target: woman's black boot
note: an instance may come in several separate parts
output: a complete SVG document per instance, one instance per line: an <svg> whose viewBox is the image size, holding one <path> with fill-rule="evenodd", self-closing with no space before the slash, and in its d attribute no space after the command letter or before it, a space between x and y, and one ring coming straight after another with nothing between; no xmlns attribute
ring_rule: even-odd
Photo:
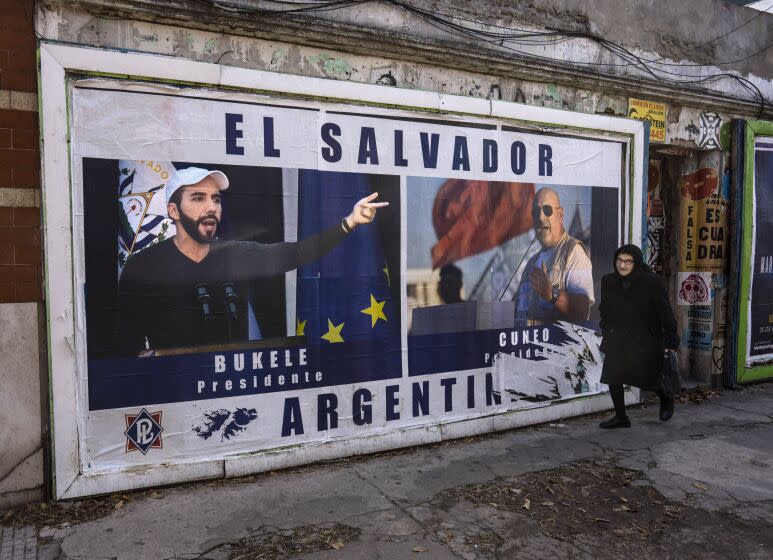
<svg viewBox="0 0 773 560"><path fill-rule="evenodd" d="M660 404L659 416L660 420L664 422L669 420L673 416L674 410L674 400L671 396L670 398L662 394L659 394Z"/></svg>
<svg viewBox="0 0 773 560"><path fill-rule="evenodd" d="M600 428L605 429L630 428L631 424L630 420L627 416L621 417L616 415L608 420L604 421L599 424Z"/></svg>

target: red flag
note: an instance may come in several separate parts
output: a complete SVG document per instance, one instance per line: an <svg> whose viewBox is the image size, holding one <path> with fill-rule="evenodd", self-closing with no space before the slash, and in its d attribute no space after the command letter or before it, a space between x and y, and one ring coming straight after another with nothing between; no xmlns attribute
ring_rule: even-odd
<svg viewBox="0 0 773 560"><path fill-rule="evenodd" d="M483 252L531 229L532 225L531 211L535 190L534 184L528 183L498 182L452 179L445 182L438 191L433 207L433 224L438 240L432 251L433 269L451 262Z"/></svg>

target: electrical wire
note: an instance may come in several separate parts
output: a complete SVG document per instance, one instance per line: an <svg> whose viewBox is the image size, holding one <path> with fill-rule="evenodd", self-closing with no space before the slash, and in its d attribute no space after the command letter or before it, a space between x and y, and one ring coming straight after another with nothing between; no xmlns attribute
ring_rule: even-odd
<svg viewBox="0 0 773 560"><path fill-rule="evenodd" d="M744 27L750 23L763 15L773 8L773 4L765 10L760 12L756 15L741 25L731 30L726 33L699 45L686 50L685 52L689 52L693 50L697 49L715 42L726 37Z"/></svg>
<svg viewBox="0 0 773 560"><path fill-rule="evenodd" d="M771 48L772 43L754 53L733 61L715 62L711 64L673 63L645 58L614 42L586 32L572 31L536 31L502 26L456 15L451 15L414 6L404 0L380 0L386 4L406 12L441 32L468 40L482 42L527 58L532 61L566 65L586 71L596 71L600 68L618 68L624 72L629 68L633 68L657 82L672 85L701 85L720 80L733 80L756 102L760 104L760 116L770 104L755 84L746 78L729 72L719 72L704 76L668 70L672 67L696 69L730 65L748 60ZM266 0L281 7L271 9L252 6L240 6L215 0L192 0L192 2L210 9L214 8L236 13L241 12L281 18L289 18L295 15L344 9L374 2L379 0ZM560 45L576 40L591 41L622 62L591 62L563 60L522 50L516 47L544 48ZM767 10L756 15L741 25L711 40L686 50L689 52L725 38L765 14Z"/></svg>
<svg viewBox="0 0 773 560"><path fill-rule="evenodd" d="M247 7L243 7L232 4L224 4L216 0L190 0L193 2L210 8L214 7L231 12L248 12L252 14L271 15L294 14L317 11L324 11L344 8L371 2L374 0L333 0L317 2L302 1L298 2L293 2L286 0L269 0L273 2L287 5L290 4L303 6L298 8L276 9L269 9L251 6Z"/></svg>
<svg viewBox="0 0 773 560"><path fill-rule="evenodd" d="M446 19L438 18L438 15L500 29L510 29L501 26L487 24L478 20L468 19L457 16L451 16L437 12L432 12L415 7L398 0L386 0L390 3L425 19L429 19L444 26L462 30L467 34L473 34L479 37L486 37L521 44L538 43L540 40L531 38L563 36L563 39L541 40L545 44L553 44L574 39L587 39L598 42L604 40L608 45L610 42L584 32L530 32L523 30L519 30L519 34L494 33L483 30L466 28ZM715 62L708 64L682 63L667 63L657 60L653 60L639 57L638 60L657 65L685 67L700 67L724 65L745 61L769 49L773 44L772 43L745 57L736 60ZM588 66L627 66L631 63L607 63L587 62Z"/></svg>
<svg viewBox="0 0 773 560"><path fill-rule="evenodd" d="M595 39L590 34L581 32L570 33L561 31L555 32L537 32L524 29L506 27L488 22L440 12L431 12L411 6L412 10L421 11L425 13L475 24L479 26L518 32L521 35L509 34L488 34L494 37L524 45L532 43L539 44L554 44L577 38L586 38ZM739 59L704 64L673 62L666 62L641 58L648 63L666 66L694 67L721 66L745 61L773 47L773 42L754 53ZM773 7L773 5L746 22L722 35L695 47L689 48L686 53L714 42L733 33L758 18ZM602 63L601 66L627 66L627 63ZM540 39L540 37L548 37L557 35L565 35L564 39ZM404 2L390 2L405 9ZM487 33L482 30L476 30L480 33Z"/></svg>
<svg viewBox="0 0 773 560"><path fill-rule="evenodd" d="M760 106L760 116L764 113L765 107L770 104L756 85L747 79L727 72L715 73L709 76L698 76L653 67L653 62L636 55L626 48L611 41L582 32L560 32L516 34L493 32L469 28L444 18L433 12L412 6L400 0L385 0L387 3L403 9L431 26L448 33L485 42L535 59L544 60L554 63L558 62L555 58L542 56L522 51L506 44L506 41L515 41L526 36L561 36L571 38L581 38L593 41L612 54L625 61L620 66L637 68L657 81L677 85L697 85L716 80L731 79L738 83ZM591 62L563 61L573 66L588 69L607 64ZM770 47L769 46L746 58L756 55Z"/></svg>
<svg viewBox="0 0 773 560"><path fill-rule="evenodd" d="M502 34L497 37L507 40L512 40L519 44L540 43L539 37L544 37L565 34L568 32L538 32L522 29L502 26L470 18L466 18L456 14L451 15L440 11L434 12L425 11L425 13L431 13L435 15L458 20L484 27L510 31L516 31L522 35ZM733 64L747 60L771 48L773 42L752 54L742 58L729 61L713 62L709 64L683 63L678 62L669 63L656 60L642 59L650 63L668 66L693 67L717 66ZM726 37L750 23L771 9L772 5L743 24L724 34L699 45L686 49L685 52L690 52ZM562 40L543 40L545 44L551 44L574 38L570 36ZM609 66L625 66L625 63L608 63L600 65ZM576 37L588 38L589 34L577 32ZM404 2L393 2L393 4L399 4L403 7ZM533 37L528 41L523 38ZM413 7L414 10L420 10L420 8Z"/></svg>

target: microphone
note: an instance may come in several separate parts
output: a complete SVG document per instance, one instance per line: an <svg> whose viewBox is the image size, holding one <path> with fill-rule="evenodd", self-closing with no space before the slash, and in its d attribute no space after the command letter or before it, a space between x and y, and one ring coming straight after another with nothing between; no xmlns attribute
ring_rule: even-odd
<svg viewBox="0 0 773 560"><path fill-rule="evenodd" d="M234 288L234 284L229 282L222 285L224 292L224 298L226 310L229 317L234 320L238 320L238 311L237 304L239 300L239 294Z"/></svg>
<svg viewBox="0 0 773 560"><path fill-rule="evenodd" d="M537 239L536 235L530 243L527 248L518 264L515 268L509 280L506 284L504 289L502 293L499 297L497 301L501 301L502 298L505 294L510 285L513 280L515 275L529 252L534 243Z"/></svg>
<svg viewBox="0 0 773 560"><path fill-rule="evenodd" d="M204 283L200 283L195 286L196 299L200 305L202 316L205 320L210 320L214 318L214 315L211 308L211 297L208 290L208 286Z"/></svg>

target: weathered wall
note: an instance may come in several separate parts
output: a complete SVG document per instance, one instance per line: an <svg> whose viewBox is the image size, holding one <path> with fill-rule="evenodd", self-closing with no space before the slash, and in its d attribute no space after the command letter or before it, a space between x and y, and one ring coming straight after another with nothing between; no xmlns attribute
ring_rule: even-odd
<svg viewBox="0 0 773 560"><path fill-rule="evenodd" d="M40 161L36 91L37 83L35 68L35 40L32 25L32 2L15 2L4 10L0 27L0 303L35 301L41 301L41 258L39 200L40 178Z"/></svg>
<svg viewBox="0 0 773 560"><path fill-rule="evenodd" d="M38 314L42 299L42 263L40 221L40 157L38 136L37 81L35 66L35 38L33 28L33 1L24 0L4 4L0 23L0 326L0 477L0 509L43 496L44 478L40 370L39 319Z"/></svg>
<svg viewBox="0 0 773 560"><path fill-rule="evenodd" d="M654 78L638 65L625 64L598 43L584 37L557 44L536 45L487 43L443 32L393 4L369 2L346 9L290 16L259 12L255 9L278 6L253 0L209 2L133 0L38 0L35 24L40 38L108 48L129 49L270 71L496 99L590 113L627 116L629 95L668 103L667 143L692 149L707 148L707 123L728 122L732 116L758 116L761 107L732 79L686 84ZM0 397L0 506L41 493L42 472L37 304L41 299L39 196L39 163L34 66L33 1L23 0L4 8L0 38L0 322L0 381L4 389ZM454 16L512 28L590 33L618 43L645 59L685 63L681 66L659 66L665 72L680 72L683 77L660 73L661 78L696 81L719 72L732 71L754 83L767 98L773 97L773 49L762 50L773 41L773 16L711 0L688 2L616 0L524 0L519 2L444 0L415 0L411 5ZM769 107L761 113L773 118Z"/></svg>
<svg viewBox="0 0 773 560"><path fill-rule="evenodd" d="M201 3L169 2L162 9L144 0L59 2L53 0L43 3L38 30L43 37L110 48L124 48L290 74L314 76L497 99L584 112L626 116L629 95L668 102L667 142L688 147L704 147L707 113L726 123L733 115L757 116L761 108L737 82L729 78L681 85L667 80L698 80L730 69L754 83L767 98L773 97L773 52L769 49L738 63L716 66L716 62L738 60L758 52L773 39L772 16L711 0L700 0L700 9L660 0L641 3L596 0L592 2L544 0L540 2L415 2L411 4L466 19L485 19L490 23L514 28L549 29L589 33L615 41L646 60L681 61L684 66L657 66L662 72L657 80L637 65L625 64L598 43L581 37L556 45L492 44L440 31L396 6L372 2L347 9L279 16L255 11L264 5L259 2L231 2L232 10L208 8ZM722 39L710 41L750 20L748 24ZM711 60L715 66L698 66ZM688 75L679 78L668 71ZM567 62L585 63L581 68Z"/></svg>
<svg viewBox="0 0 773 560"><path fill-rule="evenodd" d="M0 353L0 448L0 509L43 497L44 479L40 397L41 389L39 369L38 303L21 303L0 305Z"/></svg>
<svg viewBox="0 0 773 560"><path fill-rule="evenodd" d="M722 61L733 61L758 52L770 44L771 32L771 18L743 7L716 0L694 0L690 2L678 2L658 0L633 1L607 0L535 0L533 9L521 11L522 17L537 24L553 28L563 29L562 21L570 14L589 31L620 44L652 52L676 61L682 60L717 66L726 70L734 70L744 74L756 74L768 80L772 77L773 53L769 49L746 60L733 64L716 64ZM716 41L711 40L742 26L741 31Z"/></svg>

